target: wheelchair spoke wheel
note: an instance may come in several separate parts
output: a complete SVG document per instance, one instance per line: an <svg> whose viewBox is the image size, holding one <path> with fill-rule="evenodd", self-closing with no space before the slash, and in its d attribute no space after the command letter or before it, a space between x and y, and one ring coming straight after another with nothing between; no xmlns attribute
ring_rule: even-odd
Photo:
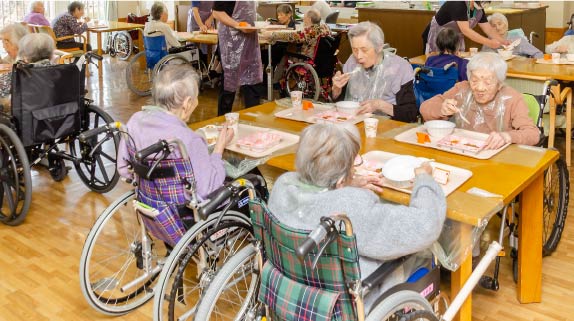
<svg viewBox="0 0 574 321"><path fill-rule="evenodd" d="M19 138L13 130L0 123L0 221L5 224L14 226L22 223L28 212L31 203L32 189L32 184L29 164L27 155L23 146Z"/></svg>
<svg viewBox="0 0 574 321"><path fill-rule="evenodd" d="M560 158L548 168L544 175L543 215L543 255L546 256L551 254L556 248L560 240L566 219L568 207L569 195L569 176L567 166L564 160Z"/></svg>
<svg viewBox="0 0 574 321"><path fill-rule="evenodd" d="M64 159L60 158L51 159L51 158L52 157L48 156L49 167L49 171L50 175L54 181L59 182L61 181L67 176L68 170L65 163Z"/></svg>
<svg viewBox="0 0 574 321"><path fill-rule="evenodd" d="M127 84L131 91L140 96L147 96L151 94L152 80L152 73L151 69L148 69L145 55L145 51L141 51L130 59L130 61L126 69L126 80Z"/></svg>
<svg viewBox="0 0 574 321"><path fill-rule="evenodd" d="M189 63L187 59L181 55L177 54L169 54L161 59L154 67L152 77L155 77L165 66L170 65L176 65L187 64Z"/></svg>
<svg viewBox="0 0 574 321"><path fill-rule="evenodd" d="M158 321L173 320L192 320L195 315L197 304L219 269L236 253L249 245L253 238L250 221L245 214L229 210L218 224L221 213L212 214L207 220L196 223L183 237L173 250L165 265L159 280L154 301L154 320Z"/></svg>
<svg viewBox="0 0 574 321"><path fill-rule="evenodd" d="M409 318L409 315L414 316L416 311L421 311L425 310L432 313L433 310L428 301L417 292L407 290L403 290L392 294L374 307L367 317L365 321L397 320L417 320L417 317ZM422 320L439 320L435 317L431 318L429 313L419 312L420 315L425 315L429 316L428 318L422 318Z"/></svg>
<svg viewBox="0 0 574 321"><path fill-rule="evenodd" d="M317 100L321 91L321 84L317 74L313 67L306 63L294 63L287 70L285 78L286 87L288 94L292 91L303 91L303 98Z"/></svg>
<svg viewBox="0 0 574 321"><path fill-rule="evenodd" d="M119 32L114 35L112 42L113 46L113 50L115 53L117 58L124 61L128 59L132 52L132 39L130 35L126 32Z"/></svg>
<svg viewBox="0 0 574 321"><path fill-rule="evenodd" d="M117 134L109 135L106 133L101 133L83 144L77 137L70 142L70 149L72 156L76 158L74 165L82 181L92 190L99 193L104 193L110 191L116 184L119 178L119 175L116 169L116 160L119 141ZM95 106L87 106L86 116L83 120L83 131L103 126L114 121L106 112Z"/></svg>
<svg viewBox="0 0 574 321"><path fill-rule="evenodd" d="M107 315L119 315L124 314L144 304L153 297L153 288L169 250L162 241L154 239L149 233L142 234L141 222L131 203L135 198L135 193L131 191L122 196L108 207L98 218L88 235L82 250L79 273L82 292L85 298L93 308Z"/></svg>
<svg viewBox="0 0 574 321"><path fill-rule="evenodd" d="M257 289L259 285L258 256L255 247L249 246L240 251L227 262L220 270L215 277L203 296L197 310L196 321L211 320L215 321L226 320L254 320L258 309L257 304Z"/></svg>

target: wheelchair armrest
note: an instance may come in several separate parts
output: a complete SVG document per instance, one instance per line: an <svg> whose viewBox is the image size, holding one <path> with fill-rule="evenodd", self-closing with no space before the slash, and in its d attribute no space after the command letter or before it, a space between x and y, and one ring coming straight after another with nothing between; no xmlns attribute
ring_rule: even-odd
<svg viewBox="0 0 574 321"><path fill-rule="evenodd" d="M395 271L395 269L401 265L406 261L409 256L404 256L384 263L371 274L366 278L362 282L362 287L370 289L383 283L390 274Z"/></svg>
<svg viewBox="0 0 574 321"><path fill-rule="evenodd" d="M308 56L297 53L290 52L286 52L286 54L288 57L292 57L304 60L306 61L311 60L313 59L309 57Z"/></svg>

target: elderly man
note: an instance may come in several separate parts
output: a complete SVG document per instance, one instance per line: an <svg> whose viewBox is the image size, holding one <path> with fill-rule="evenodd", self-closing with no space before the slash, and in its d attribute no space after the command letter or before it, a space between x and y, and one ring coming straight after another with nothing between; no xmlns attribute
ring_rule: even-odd
<svg viewBox="0 0 574 321"><path fill-rule="evenodd" d="M8 55L0 59L0 63L5 64L12 64L17 61L17 57L19 46L19 42L24 36L28 34L28 30L22 24L18 23L14 23L7 26L0 31L0 37L2 40L2 44L4 49Z"/></svg>
<svg viewBox="0 0 574 321"><path fill-rule="evenodd" d="M84 4L78 1L73 1L68 6L68 11L56 17L52 23L52 27L57 38L85 33L88 27L87 23L91 19L88 17L84 17L84 22L78 22L78 20L84 16ZM62 41L58 41L56 45L58 49L83 48L83 43L75 41L73 37ZM86 44L87 51L91 51L92 49L90 44Z"/></svg>
<svg viewBox="0 0 574 321"><path fill-rule="evenodd" d="M50 25L50 22L46 19L45 14L45 10L44 3L41 1L35 1L30 4L30 11L23 19L23 21L29 24L48 26Z"/></svg>
<svg viewBox="0 0 574 321"><path fill-rule="evenodd" d="M495 30L502 38L512 42L520 39L519 44L513 48L513 54L522 56L538 58L543 58L543 53L538 49L528 42L526 38L518 34L514 35L509 34L508 27L508 21L506 17L502 14L498 12L488 16L488 21ZM481 51L494 51L496 50L487 46L483 46Z"/></svg>

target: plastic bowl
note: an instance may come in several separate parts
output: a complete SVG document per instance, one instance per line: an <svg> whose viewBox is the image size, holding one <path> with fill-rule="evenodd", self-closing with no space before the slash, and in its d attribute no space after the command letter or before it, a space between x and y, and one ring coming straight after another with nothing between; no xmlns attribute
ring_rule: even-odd
<svg viewBox="0 0 574 321"><path fill-rule="evenodd" d="M431 137L439 139L451 134L456 126L456 124L449 121L441 120L431 120L433 121L428 121L424 123L424 125L428 132Z"/></svg>
<svg viewBox="0 0 574 321"><path fill-rule="evenodd" d="M499 49L498 52L501 57L502 58L506 60L506 59L510 59L512 57L513 51L511 50L507 50Z"/></svg>
<svg viewBox="0 0 574 321"><path fill-rule="evenodd" d="M337 111L340 112L346 113L350 115L355 115L359 109L360 105L358 102L352 101L340 101L335 104Z"/></svg>
<svg viewBox="0 0 574 321"><path fill-rule="evenodd" d="M385 162L382 169L382 173L388 183L393 186L397 188L407 188L412 186L415 176L414 169L419 166L424 160L412 156L404 155L400 155L392 158Z"/></svg>

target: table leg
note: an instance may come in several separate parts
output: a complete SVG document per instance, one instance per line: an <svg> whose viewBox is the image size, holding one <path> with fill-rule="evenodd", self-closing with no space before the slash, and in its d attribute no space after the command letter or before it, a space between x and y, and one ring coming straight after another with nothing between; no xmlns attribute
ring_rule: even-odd
<svg viewBox="0 0 574 321"><path fill-rule="evenodd" d="M99 32L97 34L97 38L98 52L97 50L98 55L103 57L102 40L102 34L103 33ZM102 60L98 60L98 74L99 78L102 78L103 74L103 58Z"/></svg>
<svg viewBox="0 0 574 321"><path fill-rule="evenodd" d="M460 291L469 277L472 272L472 252L471 250L466 258L462 263L458 270L451 273L451 299L455 297ZM472 294L470 294L461 307L454 320L459 321L468 321L472 320ZM463 229L461 232L461 237L471 237L472 231L467 231L467 229Z"/></svg>
<svg viewBox="0 0 574 321"><path fill-rule="evenodd" d="M268 97L268 101L272 101L273 99L273 90L272 86L273 78L272 64L271 60L272 56L271 52L272 50L272 45L270 42L268 45L268 64L266 68L267 76L267 85Z"/></svg>
<svg viewBox="0 0 574 321"><path fill-rule="evenodd" d="M541 302L542 266L542 255L543 203L543 186L544 174L540 173L522 192L521 201L521 212L519 222L519 230L518 271L517 297L520 303L524 303Z"/></svg>

